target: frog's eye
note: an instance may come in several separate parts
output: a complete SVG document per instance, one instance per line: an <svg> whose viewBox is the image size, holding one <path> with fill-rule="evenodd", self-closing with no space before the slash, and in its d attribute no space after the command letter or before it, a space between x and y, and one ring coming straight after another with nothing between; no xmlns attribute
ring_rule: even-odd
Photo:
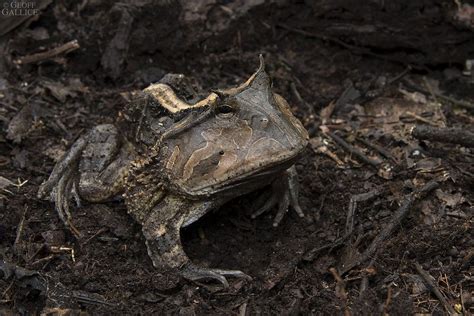
<svg viewBox="0 0 474 316"><path fill-rule="evenodd" d="M224 118L228 118L233 116L235 112L235 108L232 103L233 102L226 102L220 104L215 108L215 112L217 116Z"/></svg>
<svg viewBox="0 0 474 316"><path fill-rule="evenodd" d="M223 105L219 105L216 109L216 113L219 114L230 114L234 112L234 111L233 107L227 104L221 104Z"/></svg>

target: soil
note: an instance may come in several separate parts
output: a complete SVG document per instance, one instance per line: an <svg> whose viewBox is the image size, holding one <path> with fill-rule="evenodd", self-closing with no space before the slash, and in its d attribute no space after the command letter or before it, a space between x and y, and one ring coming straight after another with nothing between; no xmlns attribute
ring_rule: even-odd
<svg viewBox="0 0 474 316"><path fill-rule="evenodd" d="M441 142L414 138L410 131L417 125L458 128L467 133L473 132L474 76L464 69L466 60L474 58L474 9L468 4L435 0L386 2L320 1L160 1L116 2L99 0L79 1L32 1L40 13L29 16L1 16L0 61L0 290L0 314L82 315L87 314L214 314L237 315L270 314L352 314L356 315L429 313L446 314L453 311L467 315L474 312L474 190L474 151L452 140ZM253 220L250 216L254 200L266 190L236 199L181 232L186 252L198 265L242 270L253 277L252 281L231 279L228 290L213 282L192 282L170 274L163 274L152 266L139 225L135 223L120 200L99 204L86 203L73 209L74 225L85 235L79 240L61 223L52 203L36 198L38 187L48 177L56 161L84 131L100 123L113 123L127 92L142 89L168 72L193 76L206 90L240 84L258 67L258 53L263 53L275 91L284 96L310 133L310 144L297 166L300 179L300 201L306 217L300 219L291 209L278 228L272 226L275 210ZM44 58L33 54L47 52L75 39L81 47ZM418 194L423 186L436 184L427 194Z"/></svg>

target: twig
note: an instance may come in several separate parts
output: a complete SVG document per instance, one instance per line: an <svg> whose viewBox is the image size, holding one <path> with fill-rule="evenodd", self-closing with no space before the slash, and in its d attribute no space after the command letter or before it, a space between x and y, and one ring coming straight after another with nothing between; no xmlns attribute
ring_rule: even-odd
<svg viewBox="0 0 474 316"><path fill-rule="evenodd" d="M25 56L19 58L14 61L14 63L19 65L32 63L41 61L55 57L60 54L66 54L80 48L80 46L77 40L73 40L50 50L43 52Z"/></svg>
<svg viewBox="0 0 474 316"><path fill-rule="evenodd" d="M412 67L409 65L408 65L405 70L400 73L394 77L388 80L387 85L393 84L395 82L401 79L402 78L412 70Z"/></svg>
<svg viewBox="0 0 474 316"><path fill-rule="evenodd" d="M349 202L348 213L346 219L345 233L348 234L352 233L354 224L354 221L355 211L357 207L357 203L369 200L383 193L383 190L377 189L376 189L369 192L355 195L351 196L351 198Z"/></svg>
<svg viewBox="0 0 474 316"><path fill-rule="evenodd" d="M461 107L468 109L472 111L474 110L474 104L463 100L458 100L451 97L436 93L435 95L440 98L444 100L452 103Z"/></svg>
<svg viewBox="0 0 474 316"><path fill-rule="evenodd" d="M239 314L237 315L241 316L245 316L247 313L247 304L245 301L243 304L239 306Z"/></svg>
<svg viewBox="0 0 474 316"><path fill-rule="evenodd" d="M463 100L459 100L433 91L433 94L437 97L444 100L452 103L460 107L461 107L474 111L474 104ZM402 82L410 88L423 93L425 94L429 94L430 92L423 88L417 85L410 80L404 80Z"/></svg>
<svg viewBox="0 0 474 316"><path fill-rule="evenodd" d="M338 145L351 154L352 154L357 157L362 161L374 167L376 167L381 163L374 160L370 159L363 153L349 144L341 138L333 133L329 131L327 133Z"/></svg>
<svg viewBox="0 0 474 316"><path fill-rule="evenodd" d="M117 305L106 301L102 297L101 295L94 293L88 293L81 291L73 291L71 297L82 303L87 304L93 304L97 305L99 304L111 307L113 307Z"/></svg>
<svg viewBox="0 0 474 316"><path fill-rule="evenodd" d="M315 258L317 254L324 250L327 250L326 253L329 253L335 248L342 246L350 236L350 234L346 234L341 237L333 242L328 244L326 244L317 248L314 248L306 252L303 256L303 260L307 261L311 261Z"/></svg>
<svg viewBox="0 0 474 316"><path fill-rule="evenodd" d="M70 247L58 246L52 246L49 248L51 252L55 253L68 252L70 253L72 261L75 262L75 253L74 248Z"/></svg>
<svg viewBox="0 0 474 316"><path fill-rule="evenodd" d="M316 33L312 32L305 31L300 29L293 28L281 23L276 26L283 28L288 31L295 33L312 38L315 38L323 41L327 41L338 45L350 50L354 53L357 54L370 56L384 60L386 60L404 65L409 65L408 63L401 59L371 52L368 48L355 46L344 42L336 38ZM416 66L410 66L415 67Z"/></svg>
<svg viewBox="0 0 474 316"><path fill-rule="evenodd" d="M327 156L335 161L338 166L343 166L345 165L344 162L339 159L336 154L329 150L327 146L323 145L325 146L319 146L315 151L315 152L327 155Z"/></svg>
<svg viewBox="0 0 474 316"><path fill-rule="evenodd" d="M82 245L83 246L85 245L95 238L99 235L108 230L106 229L108 228L102 227L104 228L99 229L96 233L87 239Z"/></svg>
<svg viewBox="0 0 474 316"><path fill-rule="evenodd" d="M417 262L415 262L414 265L418 273L422 278L433 293L439 300L442 304L447 312L451 315L457 314L452 307L447 301L443 294L441 293L439 289L433 281L431 275L423 269L421 265Z"/></svg>
<svg viewBox="0 0 474 316"><path fill-rule="evenodd" d="M357 140L363 143L363 144L376 151L386 158L391 160L395 163L397 163L397 161L395 157L387 150L382 147L372 143L362 138L358 137L357 136Z"/></svg>
<svg viewBox="0 0 474 316"><path fill-rule="evenodd" d="M314 118L315 116L314 110L312 106L305 101L301 96L299 92L296 87L295 83L293 82L290 83L290 88L292 92L295 96L299 103L300 103L305 106L310 115Z"/></svg>
<svg viewBox="0 0 474 316"><path fill-rule="evenodd" d="M351 315L348 309L347 302L348 296L345 287L345 283L343 279L342 279L340 275L334 267L333 267L329 269L329 270L336 281L336 287L335 292L336 290L336 296L343 302L344 306L344 315Z"/></svg>
<svg viewBox="0 0 474 316"><path fill-rule="evenodd" d="M4 301L3 299L11 288L15 282L14 278L3 292L1 296L0 297L0 302ZM5 300L8 301L10 300Z"/></svg>
<svg viewBox="0 0 474 316"><path fill-rule="evenodd" d="M389 315L388 310L389 307L391 303L392 299L392 288L389 284L387 291L387 297L385 302L383 306L384 314L385 315Z"/></svg>
<svg viewBox="0 0 474 316"><path fill-rule="evenodd" d="M357 258L342 268L342 274L343 274L349 271L353 268L357 266L376 254L377 250L381 247L383 242L393 233L395 229L401 222L406 216L413 205L415 201L421 198L427 193L437 188L439 185L436 181L431 181L426 184L420 189L415 191L407 197L405 199L402 204L399 208L394 214L390 221L381 231L374 239L367 249Z"/></svg>
<svg viewBox="0 0 474 316"><path fill-rule="evenodd" d="M375 258L371 260L369 264L363 271L362 275L363 275L359 289L359 297L362 297L365 291L367 290L369 282L369 276L370 274L374 274L375 269L374 271L373 267L375 263Z"/></svg>
<svg viewBox="0 0 474 316"><path fill-rule="evenodd" d="M36 267L40 264L46 263L45 264L46 264L54 258L58 256L54 254L52 254L37 260L31 263L31 266ZM43 266L44 267L46 265L43 265Z"/></svg>
<svg viewBox="0 0 474 316"><path fill-rule="evenodd" d="M28 206L26 205L19 224L18 225L16 237L14 242L13 247L13 248L16 253L18 249L17 248L19 243L21 239L24 228L24 224L26 216L26 213L28 209Z"/></svg>
<svg viewBox="0 0 474 316"><path fill-rule="evenodd" d="M417 125L412 131L412 136L418 139L423 140L427 140L441 142L446 143L459 144L468 147L474 147L474 133L468 131L468 130L456 128L436 128L428 126L422 125Z"/></svg>
<svg viewBox="0 0 474 316"><path fill-rule="evenodd" d="M415 113L408 111L405 114L419 121L423 122L432 126L434 126L438 127L439 126L435 123L418 115Z"/></svg>

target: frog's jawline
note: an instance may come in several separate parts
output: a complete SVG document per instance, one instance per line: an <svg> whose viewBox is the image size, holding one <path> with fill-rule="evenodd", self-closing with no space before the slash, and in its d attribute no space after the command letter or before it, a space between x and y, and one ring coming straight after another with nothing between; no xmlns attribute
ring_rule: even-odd
<svg viewBox="0 0 474 316"><path fill-rule="evenodd" d="M209 197L216 195L221 195L226 191L232 191L238 188L248 186L248 190L243 191L242 195L255 189L263 187L270 183L278 174L291 166L298 159L301 154L301 151L297 151L297 153L286 158L278 161L274 164L269 164L262 169L260 167L256 167L251 170L233 177L229 180L220 182L219 184L214 184L200 187L189 190L184 189L184 193L192 197L204 196ZM257 184L253 186L249 184L255 182L255 180L261 178L266 181L259 185ZM235 192L231 194L235 196Z"/></svg>

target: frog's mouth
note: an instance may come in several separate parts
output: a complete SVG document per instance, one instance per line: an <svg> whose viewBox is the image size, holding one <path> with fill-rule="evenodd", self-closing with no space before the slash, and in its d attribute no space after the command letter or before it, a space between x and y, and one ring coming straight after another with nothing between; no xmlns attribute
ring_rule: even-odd
<svg viewBox="0 0 474 316"><path fill-rule="evenodd" d="M273 161L261 161L230 171L226 175L227 180L205 182L198 186L186 187L186 185L180 187L189 197L204 196L210 197L218 195L221 197L228 195L234 197L248 193L271 183L275 178L294 164L301 155L302 150L297 150L290 153L285 153L280 156L273 156L269 158Z"/></svg>

